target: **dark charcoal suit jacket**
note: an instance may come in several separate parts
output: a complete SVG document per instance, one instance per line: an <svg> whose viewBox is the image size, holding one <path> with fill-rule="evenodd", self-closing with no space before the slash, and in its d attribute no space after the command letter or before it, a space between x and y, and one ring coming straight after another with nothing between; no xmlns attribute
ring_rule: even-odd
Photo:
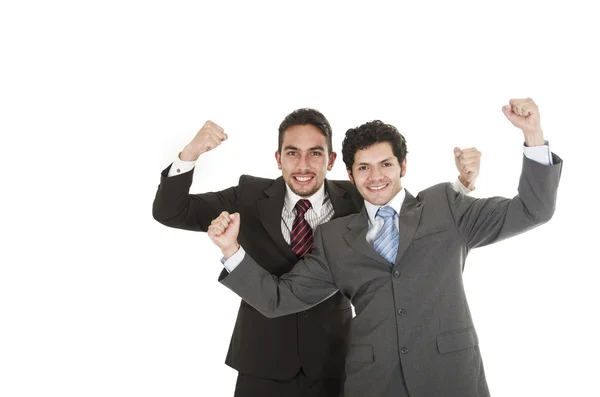
<svg viewBox="0 0 600 397"><path fill-rule="evenodd" d="M307 376L314 379L343 377L344 358L352 314L350 301L339 293L319 304L299 313L276 318L267 318L245 302L241 303L225 363L242 373L270 379L288 379L295 376L301 366ZM285 194L285 183L281 177L274 180L244 175L240 177L238 185L222 191L200 194L188 194L194 172L168 177L168 168L162 172L161 180L153 205L153 217L164 225L182 229L205 232L213 219L223 211L240 213L242 221L239 240L249 254L263 264L266 271L279 276L291 270L297 259L281 233L281 218ZM325 180L325 184L335 212L334 218L358 212L363 207L363 200L350 182Z"/></svg>

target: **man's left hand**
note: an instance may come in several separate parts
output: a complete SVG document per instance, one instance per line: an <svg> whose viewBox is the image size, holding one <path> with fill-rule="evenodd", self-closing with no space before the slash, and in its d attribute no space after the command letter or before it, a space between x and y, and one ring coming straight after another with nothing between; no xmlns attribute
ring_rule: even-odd
<svg viewBox="0 0 600 397"><path fill-rule="evenodd" d="M534 101L530 98L523 99L512 99L509 101L509 105L504 106L502 110L507 119L516 127L523 131L525 142L527 146L539 146L544 145L544 141L543 132L541 126L540 115L538 107Z"/></svg>
<svg viewBox="0 0 600 397"><path fill-rule="evenodd" d="M455 162L459 175L459 179L462 184L469 189L473 191L475 182L478 177L480 169L481 152L474 148L461 149L457 147L454 148Z"/></svg>

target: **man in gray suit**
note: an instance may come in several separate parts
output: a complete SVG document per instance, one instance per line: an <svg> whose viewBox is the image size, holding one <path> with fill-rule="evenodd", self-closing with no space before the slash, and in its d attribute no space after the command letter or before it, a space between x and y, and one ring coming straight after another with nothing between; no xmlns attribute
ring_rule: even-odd
<svg viewBox="0 0 600 397"><path fill-rule="evenodd" d="M266 316L271 317L297 312L317 304L338 291L350 299L356 310L356 317L352 319L350 339L345 365L346 379L344 388L346 397L390 396L399 397L478 397L489 396L476 334L462 285L462 272L469 249L503 240L547 222L553 215L562 162L558 156L551 154L543 136L538 109L531 98L512 100L503 109L505 116L523 132L525 140L523 167L517 195L511 199L497 197L477 199L455 192L449 184L440 184L425 190L415 197L401 187L401 178L406 172L406 147L404 139L393 126L375 121L347 131L342 150L349 177L365 200L362 212L333 220L317 228L313 241L309 239L305 244L312 244L312 251L288 273L278 277L269 274L238 246L237 239L241 219L238 214L223 213L213 221L208 231L211 238L223 251L229 272L220 281Z"/></svg>

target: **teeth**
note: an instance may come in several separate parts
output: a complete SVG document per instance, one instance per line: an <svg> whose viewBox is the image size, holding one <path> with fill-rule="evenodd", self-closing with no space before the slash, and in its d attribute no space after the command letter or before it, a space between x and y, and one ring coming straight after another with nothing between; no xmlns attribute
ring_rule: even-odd
<svg viewBox="0 0 600 397"><path fill-rule="evenodd" d="M376 186L369 187L369 189L374 190L380 190L386 187L388 185L381 185L383 186L379 186L375 187Z"/></svg>
<svg viewBox="0 0 600 397"><path fill-rule="evenodd" d="M311 177L298 177L297 175L296 179L301 182L305 182L311 179Z"/></svg>

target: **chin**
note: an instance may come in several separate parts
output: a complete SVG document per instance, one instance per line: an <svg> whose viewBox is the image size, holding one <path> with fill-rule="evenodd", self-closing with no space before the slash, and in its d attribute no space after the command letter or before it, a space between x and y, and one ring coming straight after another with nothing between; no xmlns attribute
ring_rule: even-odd
<svg viewBox="0 0 600 397"><path fill-rule="evenodd" d="M314 186L303 186L299 188L295 186L291 189L296 195L303 197L307 197L311 196L316 193L318 189Z"/></svg>
<svg viewBox="0 0 600 397"><path fill-rule="evenodd" d="M375 197L370 197L367 201L374 205L383 205L389 202L391 198Z"/></svg>

